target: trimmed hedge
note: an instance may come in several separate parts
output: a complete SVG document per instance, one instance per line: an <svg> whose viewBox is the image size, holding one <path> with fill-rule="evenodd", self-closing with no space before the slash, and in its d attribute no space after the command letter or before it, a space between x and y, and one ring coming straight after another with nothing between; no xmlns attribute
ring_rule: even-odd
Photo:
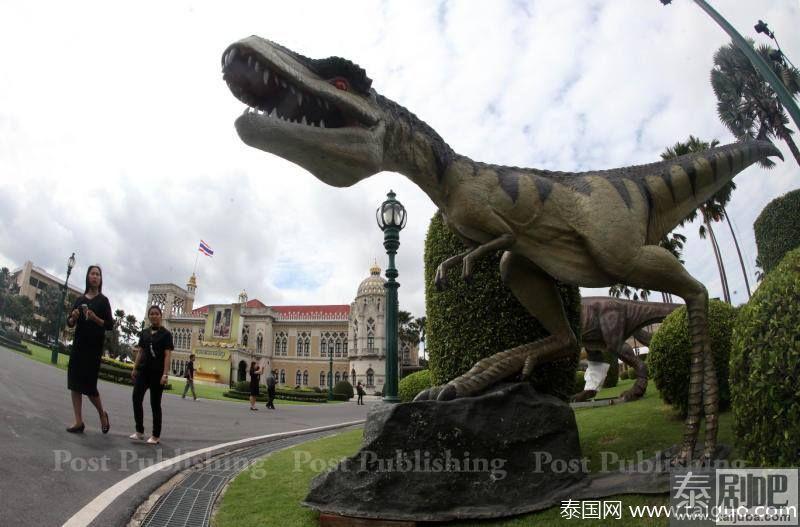
<svg viewBox="0 0 800 527"><path fill-rule="evenodd" d="M354 395L354 390L352 385L347 381L342 380L336 383L333 388L333 395L336 400L347 400L351 399ZM341 396L345 398L341 399L336 396Z"/></svg>
<svg viewBox="0 0 800 527"><path fill-rule="evenodd" d="M690 367L690 338L688 328L686 307L682 306L668 316L653 337L649 348L648 359L649 373L660 393L662 400L671 405L683 416L687 416ZM709 304L708 326L710 343L715 362L719 389L719 410L727 409L730 403L730 393L728 379L728 368L731 345L731 336L737 313L736 309L726 303L712 299Z"/></svg>
<svg viewBox="0 0 800 527"><path fill-rule="evenodd" d="M758 251L758 259L763 269L765 274L769 272L778 265L786 253L800 246L800 189L789 192L773 200L765 206L754 223L754 229L755 239Z"/></svg>
<svg viewBox="0 0 800 527"><path fill-rule="evenodd" d="M547 335L544 329L520 304L501 280L499 273L500 251L475 261L470 285L461 279L461 265L457 266L448 273L448 287L440 292L435 289L434 278L437 266L446 259L464 251L464 246L444 223L441 214L437 212L431 220L425 242L425 287L427 320L426 333L426 348L430 357L429 365L433 384L443 384L464 373L481 359L516 346L537 340ZM533 386L539 391L555 395L566 400L572 395L578 361L578 349L573 357L537 366L531 378ZM580 296L578 287L561 285L560 289L566 312L576 336L580 336Z"/></svg>
<svg viewBox="0 0 800 527"><path fill-rule="evenodd" d="M275 399L298 401L307 402L322 403L327 402L327 393L316 393L313 391L308 391L288 389L276 389ZM249 400L250 395L249 388L245 391L241 391L237 389L233 389L223 393L223 396L236 399ZM267 392L265 387L261 385L260 395L256 397L256 401L265 402L267 399Z"/></svg>
<svg viewBox="0 0 800 527"><path fill-rule="evenodd" d="M413 400L415 396L425 389L426 389L432 386L431 370L422 370L408 375L399 381L398 395L403 402L408 402Z"/></svg>
<svg viewBox="0 0 800 527"><path fill-rule="evenodd" d="M765 279L746 306L741 309L734 327L730 366L730 381L735 433L740 450L753 466L787 467L800 465L800 450L797 445L800 434L800 386L798 379L800 370L800 249L795 249L787 254L779 265Z"/></svg>

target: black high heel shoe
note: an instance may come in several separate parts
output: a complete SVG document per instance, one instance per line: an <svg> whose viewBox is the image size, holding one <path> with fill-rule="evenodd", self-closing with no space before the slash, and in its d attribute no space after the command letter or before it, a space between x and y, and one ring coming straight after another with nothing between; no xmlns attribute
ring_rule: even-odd
<svg viewBox="0 0 800 527"><path fill-rule="evenodd" d="M83 422L81 425L67 428L66 429L67 432L72 433L78 434L79 433L83 433L85 429L85 425Z"/></svg>
<svg viewBox="0 0 800 527"><path fill-rule="evenodd" d="M101 426L103 427L101 429L103 434L107 434L109 432L110 428L110 420L107 412L104 412L104 415L106 424Z"/></svg>

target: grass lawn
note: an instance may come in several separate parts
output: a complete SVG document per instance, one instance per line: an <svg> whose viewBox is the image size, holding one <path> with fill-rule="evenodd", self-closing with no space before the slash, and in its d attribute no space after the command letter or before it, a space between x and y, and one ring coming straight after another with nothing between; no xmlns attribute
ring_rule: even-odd
<svg viewBox="0 0 800 527"><path fill-rule="evenodd" d="M223 393L227 391L227 387L201 384L195 384L195 392L199 398L221 400L228 402L235 403L249 404L249 401L245 401L224 397ZM41 363L51 365L51 349L34 344L25 341L24 344L31 352L31 356L8 348L9 351L28 357ZM169 381L173 388L164 392L173 394L182 395L185 386L185 382L182 378L171 376ZM329 401L326 403L316 403L275 399L275 405L303 405L326 404L338 403L344 401ZM57 367L66 371L69 360L69 356L63 354L59 354ZM191 392L186 396L191 397ZM102 380L99 382L110 382Z"/></svg>
<svg viewBox="0 0 800 527"><path fill-rule="evenodd" d="M295 452L308 452L312 459L335 460L354 454L361 445L362 431L353 431L303 444L268 456L233 480L227 490L212 524L215 527L229 527L250 525L317 526L318 514L298 505L307 493L311 479L319 473L306 464L302 464L295 470ZM583 455L589 459L589 467L595 470L601 466L601 452L613 452L623 459L636 459L637 450L646 458L681 441L684 422L675 416L670 407L662 403L652 381L645 397L637 402L603 407L579 409L576 413ZM668 505L668 496L625 495L605 499L623 502L623 516L621 520L609 519L599 520L561 519L559 506L542 512L525 515L501 521L452 522L447 526L551 526L570 525L593 526L613 525L628 526L668 525L668 519L632 518L626 507L640 505ZM720 443L733 444L731 412L727 412L720 415L719 438ZM613 397L633 385L634 380L622 380L617 387L601 391L597 397Z"/></svg>

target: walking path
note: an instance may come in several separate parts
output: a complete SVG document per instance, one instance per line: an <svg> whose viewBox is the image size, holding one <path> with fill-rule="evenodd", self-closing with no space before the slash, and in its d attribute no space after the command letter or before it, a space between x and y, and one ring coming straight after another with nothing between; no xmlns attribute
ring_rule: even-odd
<svg viewBox="0 0 800 527"><path fill-rule="evenodd" d="M252 412L247 405L228 401L183 399L167 393L163 399L164 424L161 445L157 447L131 442L127 437L133 430L130 387L101 381L98 386L104 405L110 416L111 430L108 435L101 434L98 414L88 400L84 399L83 413L87 428L84 434L69 434L64 429L72 422L72 411L66 384L66 372L34 361L19 353L0 346L0 402L2 421L0 428L0 493L3 497L3 506L0 510L0 525L62 525L99 496L133 474L165 462L113 500L97 516L92 525L125 525L140 504L168 479L187 467L180 463L170 465L169 460L193 452L243 439L341 424L363 420L371 403L361 407L352 402L328 405L284 405L273 411ZM150 430L149 410L145 409L145 429Z"/></svg>

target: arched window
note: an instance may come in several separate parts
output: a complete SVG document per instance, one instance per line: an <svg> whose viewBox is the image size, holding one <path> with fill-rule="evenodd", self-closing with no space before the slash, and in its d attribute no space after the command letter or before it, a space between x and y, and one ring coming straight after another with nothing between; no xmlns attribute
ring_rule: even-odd
<svg viewBox="0 0 800 527"><path fill-rule="evenodd" d="M341 344L342 344L340 339L335 340L335 357L337 358L341 358L342 354L341 353Z"/></svg>
<svg viewBox="0 0 800 527"><path fill-rule="evenodd" d="M324 358L325 357L327 357L327 342L325 339L321 339L320 342L320 356Z"/></svg>
<svg viewBox="0 0 800 527"><path fill-rule="evenodd" d="M247 379L247 363L243 360L239 362L238 368L237 379L239 382L246 381Z"/></svg>
<svg viewBox="0 0 800 527"><path fill-rule="evenodd" d="M340 372L336 371L338 372L335 372L335 382L338 383L341 379Z"/></svg>
<svg viewBox="0 0 800 527"><path fill-rule="evenodd" d="M320 371L319 384L321 387L325 385L325 373Z"/></svg>
<svg viewBox="0 0 800 527"><path fill-rule="evenodd" d="M370 333L367 338L367 352L369 353L373 353L374 349L374 336Z"/></svg>
<svg viewBox="0 0 800 527"><path fill-rule="evenodd" d="M263 337L261 333L259 332L257 336L256 345L256 349L257 353L261 353L263 348Z"/></svg>
<svg viewBox="0 0 800 527"><path fill-rule="evenodd" d="M346 371L342 373L342 380L347 381L349 381L348 377L348 373Z"/></svg>
<svg viewBox="0 0 800 527"><path fill-rule="evenodd" d="M248 343L248 336L245 332L242 337L242 343L243 347L247 347Z"/></svg>
<svg viewBox="0 0 800 527"><path fill-rule="evenodd" d="M348 357L348 342L346 338L345 339L343 342L343 357Z"/></svg>
<svg viewBox="0 0 800 527"><path fill-rule="evenodd" d="M286 373L284 369L281 369L280 372L280 384L285 384L286 382L286 377L285 373Z"/></svg>
<svg viewBox="0 0 800 527"><path fill-rule="evenodd" d="M307 386L308 385L309 375L307 370L306 369L303 373L303 386Z"/></svg>
<svg viewBox="0 0 800 527"><path fill-rule="evenodd" d="M356 373L356 372L354 368L353 368L351 372L352 380L352 384L356 385L356 378L357 380Z"/></svg>
<svg viewBox="0 0 800 527"><path fill-rule="evenodd" d="M273 355L276 356L287 356L287 342L288 338L285 332L281 331L276 335L275 340Z"/></svg>
<svg viewBox="0 0 800 527"><path fill-rule="evenodd" d="M369 368L366 373L366 386L369 387L374 387L374 371L370 368Z"/></svg>
<svg viewBox="0 0 800 527"><path fill-rule="evenodd" d="M296 385L300 385L302 380L302 375L300 370L297 370L296 373Z"/></svg>

